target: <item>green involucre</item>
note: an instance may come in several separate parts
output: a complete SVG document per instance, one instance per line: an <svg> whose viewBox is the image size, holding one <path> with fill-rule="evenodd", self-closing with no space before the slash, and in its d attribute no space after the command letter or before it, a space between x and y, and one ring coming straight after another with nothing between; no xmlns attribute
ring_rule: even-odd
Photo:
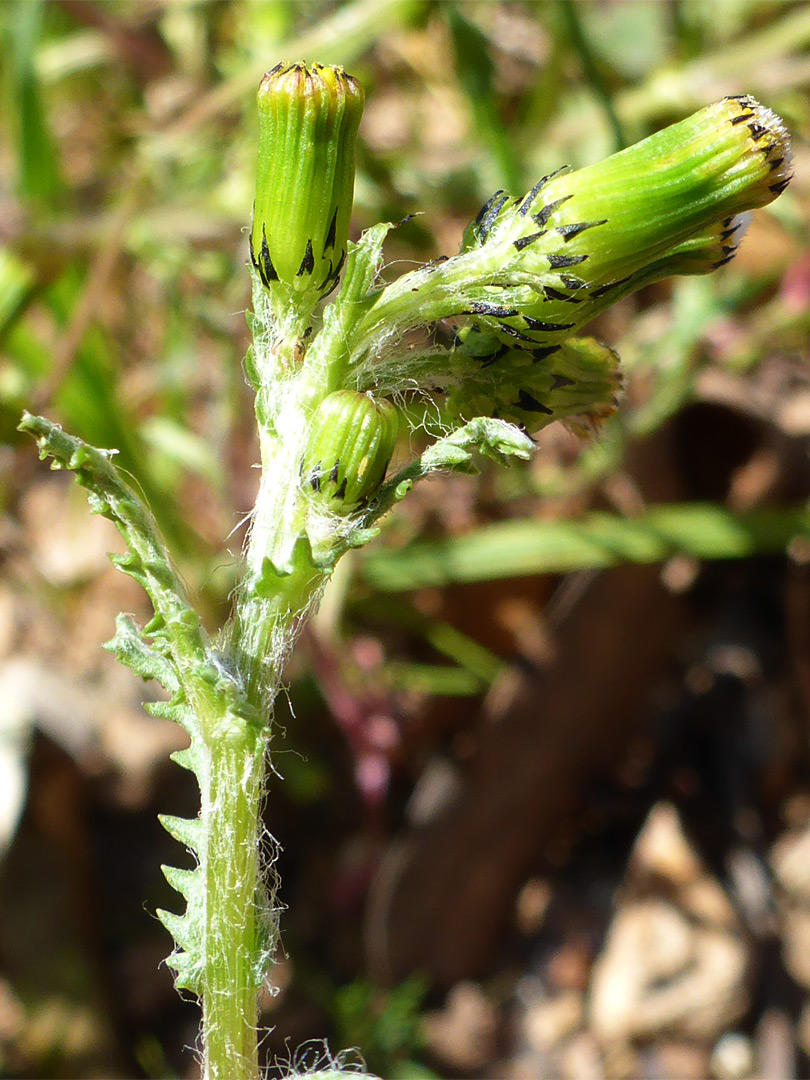
<svg viewBox="0 0 810 1080"><path fill-rule="evenodd" d="M299 63L278 64L265 75L258 91L259 141L254 218L250 241L251 259L266 288L285 304L293 292L300 303L321 298L334 288L344 261L353 199L356 136L365 103L362 86L341 67Z"/></svg>
<svg viewBox="0 0 810 1080"><path fill-rule="evenodd" d="M533 434L559 419L578 434L589 435L616 411L621 385L620 361L615 351L591 338L581 337L548 349L544 357L503 345L493 336L472 327L462 331L455 355L457 374L447 388L444 414L455 423L479 415L495 416L517 425Z"/></svg>
<svg viewBox="0 0 810 1080"><path fill-rule="evenodd" d="M301 466L302 481L308 491L335 512L348 513L373 496L382 482L396 443L398 431L398 409L385 399L375 400L366 394L347 390L330 394L323 400L312 420L306 449Z"/></svg>
<svg viewBox="0 0 810 1080"><path fill-rule="evenodd" d="M790 138L779 117L746 95L722 100L604 160L574 172L563 169L542 178L522 197L496 192L466 231L460 255L413 271L379 292L357 327L353 349L358 364L375 355L375 342L443 318L463 318L509 347L531 353L559 345L613 302L651 282L676 273L705 273L731 260L741 233L740 215L773 201L790 182Z"/></svg>

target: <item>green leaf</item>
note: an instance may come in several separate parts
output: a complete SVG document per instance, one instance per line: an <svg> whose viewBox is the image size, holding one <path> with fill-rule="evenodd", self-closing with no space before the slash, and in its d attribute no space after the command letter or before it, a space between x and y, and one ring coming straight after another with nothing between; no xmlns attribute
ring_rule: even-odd
<svg viewBox="0 0 810 1080"><path fill-rule="evenodd" d="M181 687L175 666L167 656L144 641L143 632L129 615L121 614L116 617L116 634L104 647L115 654L120 662L131 669L145 680L155 680L171 693L176 693Z"/></svg>
<svg viewBox="0 0 810 1080"><path fill-rule="evenodd" d="M137 580L149 594L156 612L164 621L166 635L175 649L205 658L205 648L198 617L186 598L184 588L172 565L151 513L120 475L112 461L115 451L98 449L63 431L61 427L44 418L25 413L18 429L36 437L41 458L53 457L52 469L65 468L75 472L77 481L89 490L92 510L114 521L129 547L127 554L112 557L116 566Z"/></svg>
<svg viewBox="0 0 810 1080"><path fill-rule="evenodd" d="M356 244L349 243L347 260L341 292L335 306L342 308L363 299L371 288L382 265L382 254L384 242L389 232L396 226L392 223L383 222L365 230Z"/></svg>
<svg viewBox="0 0 810 1080"><path fill-rule="evenodd" d="M422 455L421 462L424 471L429 472L444 469L471 471L466 465L472 461L471 451L475 450L501 464L506 464L511 456L527 461L534 452L535 446L531 438L513 424L496 418L480 416L474 419L450 435L438 440Z"/></svg>

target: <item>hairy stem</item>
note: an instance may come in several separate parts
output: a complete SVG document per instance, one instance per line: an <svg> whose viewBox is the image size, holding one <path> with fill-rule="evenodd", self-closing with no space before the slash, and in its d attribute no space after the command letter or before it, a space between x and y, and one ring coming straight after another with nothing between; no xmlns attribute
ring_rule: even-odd
<svg viewBox="0 0 810 1080"><path fill-rule="evenodd" d="M258 1074L257 1035L257 992L261 982L262 957L266 951L259 873L259 811L263 782L265 741L259 734L243 728L207 746L209 771L201 780L201 824L205 839L203 850L205 889L205 967L202 996L203 1016L204 1080L254 1080Z"/></svg>
<svg viewBox="0 0 810 1080"><path fill-rule="evenodd" d="M311 384L298 373L283 380L284 408L275 415L276 429L261 428L262 474L246 556L246 573L236 601L234 614L224 636L224 663L234 674L258 723L243 725L206 739L207 771L201 779L201 818L203 827L206 892L204 919L207 951L203 991L204 1080L255 1080L257 1074L257 999L277 936L277 920L268 907L262 874L260 802L264 792L273 705L283 669L306 611L319 594L329 573L313 564L310 547L304 535L299 468ZM264 361L294 371L293 343ZM260 408L267 387L263 384L259 396Z"/></svg>

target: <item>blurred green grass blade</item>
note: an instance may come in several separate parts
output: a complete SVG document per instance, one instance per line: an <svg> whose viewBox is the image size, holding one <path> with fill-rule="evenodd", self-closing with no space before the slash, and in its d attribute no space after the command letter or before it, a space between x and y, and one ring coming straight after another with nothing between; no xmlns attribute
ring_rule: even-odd
<svg viewBox="0 0 810 1080"><path fill-rule="evenodd" d="M199 548L199 537L180 512L172 483L168 489L161 484L152 464L154 454L150 454L139 429L139 419L131 404L122 397L119 387L121 373L117 349L101 326L93 323L84 333L71 365L55 395L55 403L61 420L80 437L94 445L117 448L119 454L117 463L135 478L151 507L168 542L184 553ZM70 267L47 291L44 298L52 316L60 325L66 325L85 285L86 276L78 267Z"/></svg>
<svg viewBox="0 0 810 1080"><path fill-rule="evenodd" d="M583 73L603 111L613 134L614 150L619 151L628 146L630 142L614 107L610 92L582 24L577 4L572 0L560 0L558 9L566 35L582 66Z"/></svg>
<svg viewBox="0 0 810 1080"><path fill-rule="evenodd" d="M681 59L686 60L694 60L705 48L704 29L699 18L694 17L692 6L692 0L673 0L671 7L672 29L677 40Z"/></svg>
<svg viewBox="0 0 810 1080"><path fill-rule="evenodd" d="M121 453L130 445L134 426L127 407L118 399L117 385L120 374L116 351L112 346L102 328L93 323L84 333L71 365L55 395L65 421L82 438L96 445L118 448ZM70 267L50 286L44 298L50 312L59 326L66 326L73 310L81 298L87 275L78 267Z"/></svg>
<svg viewBox="0 0 810 1080"><path fill-rule="evenodd" d="M387 624L403 628L425 640L432 648L468 672L482 683L491 684L501 671L503 664L496 654L450 623L430 617L417 610L409 602L371 596L358 603L355 608L365 616L371 615Z"/></svg>
<svg viewBox="0 0 810 1080"><path fill-rule="evenodd" d="M164 481L164 486L168 487L179 479L179 475L185 470L206 479L213 487L222 487L222 463L213 444L169 416L151 416L140 425L141 438L154 455L153 473Z"/></svg>
<svg viewBox="0 0 810 1080"><path fill-rule="evenodd" d="M656 506L637 518L628 519L604 512L592 512L577 520L557 521L512 520L479 528L461 537L415 543L399 551L371 550L362 560L362 575L371 586L385 592L544 573L558 573L608 567L625 563L655 563L681 553L708 560L740 558L784 551L793 538L810 536L810 511L804 506L736 514L715 504L694 503Z"/></svg>
<svg viewBox="0 0 810 1080"><path fill-rule="evenodd" d="M8 248L0 248L0 340L32 294L34 280L34 272Z"/></svg>
<svg viewBox="0 0 810 1080"><path fill-rule="evenodd" d="M36 62L36 71L41 84L46 86L58 83L60 80L116 62L115 50L109 39L95 29L73 30L68 36L60 36L42 43L37 51Z"/></svg>
<svg viewBox="0 0 810 1080"><path fill-rule="evenodd" d="M10 88L6 105L16 119L14 126L17 143L18 170L18 186L22 197L52 206L56 203L61 190L56 148L46 122L36 65L36 54L41 35L45 7L41 0L17 0L9 26L10 46L7 57L10 69Z"/></svg>
<svg viewBox="0 0 810 1080"><path fill-rule="evenodd" d="M488 684L469 671L457 666L437 665L422 663L392 662L386 669L391 682L395 689L423 693L432 696L471 696L479 694L487 689Z"/></svg>
<svg viewBox="0 0 810 1080"><path fill-rule="evenodd" d="M480 29L460 12L458 4L454 4L446 9L452 40L457 78L472 110L474 127L487 147L494 169L493 184L517 193L522 187L521 168L506 131L505 124L499 113L494 83L494 66L490 56L487 38Z"/></svg>
<svg viewBox="0 0 810 1080"><path fill-rule="evenodd" d="M448 623L429 620L429 624L425 629L426 640L439 652L453 660L463 669L478 680L490 685L501 671L502 664L497 656L464 633Z"/></svg>
<svg viewBox="0 0 810 1080"><path fill-rule="evenodd" d="M166 430L161 442L147 426L145 440L138 415L121 393L118 350L102 327L94 323L85 331L70 366L50 403L63 423L93 445L118 448L118 463L137 479L167 539L183 553L200 550L201 538L180 512L176 496L179 466L187 466L195 443L190 435L181 447L175 439L174 465L166 455ZM37 319L13 317L33 289L26 267L11 253L0 249L0 331L6 330L3 342L4 363L0 369L0 439L15 440L20 411L48 376L52 353L37 328ZM36 297L59 328L66 326L85 286L86 276L80 267L70 267ZM197 465L212 468L212 455Z"/></svg>

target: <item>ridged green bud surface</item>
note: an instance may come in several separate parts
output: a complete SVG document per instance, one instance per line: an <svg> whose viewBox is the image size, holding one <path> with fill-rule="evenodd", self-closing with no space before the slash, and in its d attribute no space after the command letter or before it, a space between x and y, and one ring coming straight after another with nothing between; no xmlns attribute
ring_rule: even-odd
<svg viewBox="0 0 810 1080"><path fill-rule="evenodd" d="M516 287L505 304L503 291L469 305L469 313L502 340L531 346L561 339L622 293L670 274L709 272L729 261L735 253L741 214L772 201L785 189L791 176L789 136L780 119L749 96L729 97L596 164L568 174L564 169L540 180L525 196L516 199L498 191L465 233L463 251L502 249L506 242L514 250L508 261Z"/></svg>
<svg viewBox="0 0 810 1080"><path fill-rule="evenodd" d="M333 393L327 396L316 411L311 423L306 450L300 467L304 487L336 513L349 513L374 495L382 482L396 443L398 432L398 412L394 405L385 400L375 400L364 393L346 390Z"/></svg>
<svg viewBox="0 0 810 1080"><path fill-rule="evenodd" d="M463 334L455 355L458 366L455 380L446 387L445 413L452 419L466 421L477 415L491 416L517 424L531 435L559 419L578 434L590 435L616 411L621 387L620 360L613 350L591 338L573 339L556 348L544 362L538 363L529 352L500 345L496 337L469 327Z"/></svg>
<svg viewBox="0 0 810 1080"><path fill-rule="evenodd" d="M264 76L258 92L259 142L255 206L250 242L251 260L265 287L284 305L294 293L298 305L313 304L335 287L344 261L353 201L356 138L365 102L361 85L341 67L299 63L277 65Z"/></svg>
<svg viewBox="0 0 810 1080"><path fill-rule="evenodd" d="M598 163L573 172L564 168L540 179L522 198L497 191L466 231L460 254L409 273L382 291L361 320L353 346L355 363L375 356L374 338L384 344L392 335L445 318L464 318L499 342L542 359L605 308L640 287L673 274L706 273L730 261L742 234L742 214L772 202L786 187L791 177L789 136L780 118L748 96L728 97Z"/></svg>

